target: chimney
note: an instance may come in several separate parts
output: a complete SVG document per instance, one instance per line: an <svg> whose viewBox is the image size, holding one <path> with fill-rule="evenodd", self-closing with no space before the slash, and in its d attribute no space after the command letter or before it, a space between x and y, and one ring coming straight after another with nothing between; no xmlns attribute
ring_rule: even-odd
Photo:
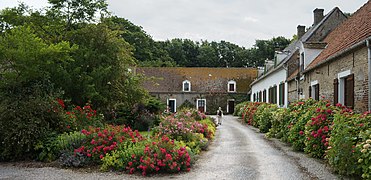
<svg viewBox="0 0 371 180"><path fill-rule="evenodd" d="M313 12L314 16L314 24L312 25L317 25L324 17L324 9L320 9L316 8Z"/></svg>
<svg viewBox="0 0 371 180"><path fill-rule="evenodd" d="M299 25L297 27L297 35L299 41L300 39L305 33L305 26Z"/></svg>

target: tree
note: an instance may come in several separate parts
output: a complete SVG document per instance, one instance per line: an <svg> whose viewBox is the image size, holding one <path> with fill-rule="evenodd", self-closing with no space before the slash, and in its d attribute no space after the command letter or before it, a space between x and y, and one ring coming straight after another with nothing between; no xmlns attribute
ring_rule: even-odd
<svg viewBox="0 0 371 180"><path fill-rule="evenodd" d="M91 22L95 20L97 14L103 16L107 13L107 9L108 5L105 0L48 0L52 7L48 11L48 15L59 19L63 19L66 23L66 29L69 30L75 26L80 23L87 23Z"/></svg>

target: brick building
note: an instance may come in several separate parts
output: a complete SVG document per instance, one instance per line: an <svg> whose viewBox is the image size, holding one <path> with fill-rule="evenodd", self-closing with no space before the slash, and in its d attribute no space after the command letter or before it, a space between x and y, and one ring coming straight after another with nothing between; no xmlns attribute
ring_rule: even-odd
<svg viewBox="0 0 371 180"><path fill-rule="evenodd" d="M219 106L227 113L233 113L235 104L248 100L248 93L250 89L249 85L257 75L257 70L253 68L196 68L174 67L142 67L136 69L136 73L142 74L148 79L144 82L143 87L148 90L151 95L157 97L167 104L172 112L176 112L179 107L186 103L194 105L199 110L210 114L214 114Z"/></svg>
<svg viewBox="0 0 371 180"><path fill-rule="evenodd" d="M340 103L352 108L358 112L370 110L370 93L369 89L371 85L369 75L371 72L371 64L370 60L371 52L370 48L371 32L371 1L367 3L329 34L323 41L327 46L307 67L302 73L306 76L302 82L303 94L307 97L312 97L316 99L320 98L322 95L324 99L330 100L335 104Z"/></svg>
<svg viewBox="0 0 371 180"><path fill-rule="evenodd" d="M285 63L287 68L287 76L286 80L288 89L288 101L291 102L299 100L299 99L309 97L304 95L304 88L303 84L305 80L305 76L303 74L304 69L306 69L311 62L323 51L326 45L323 41L331 31L332 31L346 19L346 17L339 8L336 7L324 16L324 10L316 8L313 12L314 18L313 25L305 32L305 26L298 26L297 29L298 42L297 43L296 56L293 56Z"/></svg>

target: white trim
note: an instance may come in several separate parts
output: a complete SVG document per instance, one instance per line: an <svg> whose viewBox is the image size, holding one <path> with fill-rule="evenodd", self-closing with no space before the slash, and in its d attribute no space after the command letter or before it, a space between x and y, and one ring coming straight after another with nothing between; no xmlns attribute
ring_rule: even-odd
<svg viewBox="0 0 371 180"><path fill-rule="evenodd" d="M351 74L351 71L349 70L348 70L338 73L338 79L346 77Z"/></svg>
<svg viewBox="0 0 371 180"><path fill-rule="evenodd" d="M169 106L169 102L169 101L173 100L174 102L174 112L177 112L177 106L176 99L168 99L167 102L167 106ZM169 108L170 108L171 107L169 107Z"/></svg>
<svg viewBox="0 0 371 180"><path fill-rule="evenodd" d="M198 102L202 100L203 101L205 101L204 112L208 112L206 110L206 99L197 99L196 102L196 107L197 111L199 107L198 105Z"/></svg>
<svg viewBox="0 0 371 180"><path fill-rule="evenodd" d="M317 80L313 81L312 80L310 85L313 86L314 86L320 83L318 83L318 80Z"/></svg>
<svg viewBox="0 0 371 180"><path fill-rule="evenodd" d="M230 92L236 92L237 87L236 86L236 81L232 80L228 81L227 87L227 91ZM230 91L229 86L230 88L230 84L234 84L234 91Z"/></svg>
<svg viewBox="0 0 371 180"><path fill-rule="evenodd" d="M351 74L351 71L349 70L348 70L338 73L338 94L339 92L338 97L338 101L339 103L344 104L345 102L345 78Z"/></svg>
<svg viewBox="0 0 371 180"><path fill-rule="evenodd" d="M184 92L190 92L191 90L191 82L187 80L184 80L182 83L182 91ZM188 83L189 85L189 90L187 91L185 91L184 87L185 88L184 84L185 86L185 83Z"/></svg>

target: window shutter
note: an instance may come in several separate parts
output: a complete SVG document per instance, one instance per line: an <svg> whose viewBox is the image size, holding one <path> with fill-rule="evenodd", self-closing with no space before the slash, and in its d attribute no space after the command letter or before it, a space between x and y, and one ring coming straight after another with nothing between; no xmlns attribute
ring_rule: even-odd
<svg viewBox="0 0 371 180"><path fill-rule="evenodd" d="M282 104L284 107L285 103L285 83L283 83L282 86Z"/></svg>
<svg viewBox="0 0 371 180"><path fill-rule="evenodd" d="M345 84L345 105L349 108L354 108L354 74L349 75L346 79Z"/></svg>
<svg viewBox="0 0 371 180"><path fill-rule="evenodd" d="M309 97L312 97L312 89L310 85L309 88Z"/></svg>
<svg viewBox="0 0 371 180"><path fill-rule="evenodd" d="M314 91L315 89L315 100L319 100L319 84L316 84L315 87Z"/></svg>
<svg viewBox="0 0 371 180"><path fill-rule="evenodd" d="M339 96L338 91L338 85L339 83L337 78L335 79L334 80L334 84L333 82L334 88L334 104L335 106L338 102L338 94Z"/></svg>

